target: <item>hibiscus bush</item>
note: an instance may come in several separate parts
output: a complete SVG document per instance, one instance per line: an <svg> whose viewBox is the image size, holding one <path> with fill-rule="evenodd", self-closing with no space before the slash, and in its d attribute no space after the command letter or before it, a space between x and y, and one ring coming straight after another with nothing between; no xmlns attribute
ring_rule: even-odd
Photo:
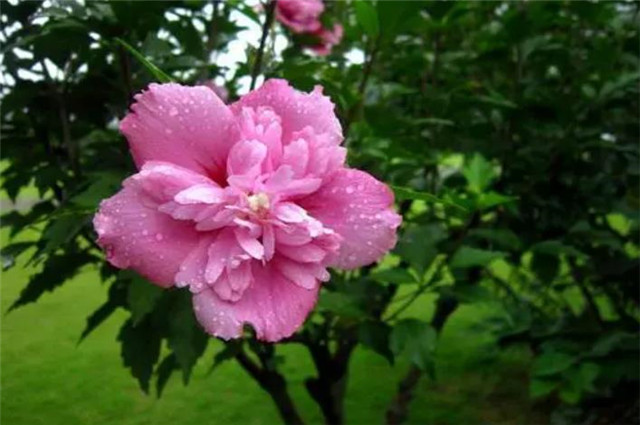
<svg viewBox="0 0 640 425"><path fill-rule="evenodd" d="M438 334L463 303L493 303L501 308L477 325L494 333L496 349L518 344L531 350L530 395L553 406L555 421L619 423L637 419L639 294L638 3L621 2L470 2L270 0L262 4L241 1L87 2L52 0L2 3L2 188L17 207L3 212L2 223L14 238L28 228L40 236L34 240L19 239L2 248L3 268L10 268L21 255L38 267L10 309L23 306L60 287L87 265L98 269L109 297L88 316L82 340L119 309L130 314L117 336L123 362L144 391L161 392L174 371L186 382L213 337L226 341L213 364L234 360L271 396L285 424L306 421L290 397L278 350L281 343L305 346L316 369L304 384L329 425L345 423L344 401L351 355L359 345L408 370L381 421L393 424L406 422L415 387L421 379L435 379ZM408 318L404 312L425 296L437 296L433 315ZM32 203L19 196L32 188L38 191Z"/></svg>

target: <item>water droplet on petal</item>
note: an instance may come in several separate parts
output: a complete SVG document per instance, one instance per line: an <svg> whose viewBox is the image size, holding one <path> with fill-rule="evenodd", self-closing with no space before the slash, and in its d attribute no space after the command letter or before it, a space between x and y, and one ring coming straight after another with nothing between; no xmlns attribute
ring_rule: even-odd
<svg viewBox="0 0 640 425"><path fill-rule="evenodd" d="M158 233L155 237L157 241L162 241L164 237L163 236L162 234Z"/></svg>
<svg viewBox="0 0 640 425"><path fill-rule="evenodd" d="M177 108L173 107L169 110L169 115L172 116L172 117L177 115L178 113L178 112Z"/></svg>
<svg viewBox="0 0 640 425"><path fill-rule="evenodd" d="M354 188L351 186L347 186L346 191L349 195L350 194L354 192Z"/></svg>

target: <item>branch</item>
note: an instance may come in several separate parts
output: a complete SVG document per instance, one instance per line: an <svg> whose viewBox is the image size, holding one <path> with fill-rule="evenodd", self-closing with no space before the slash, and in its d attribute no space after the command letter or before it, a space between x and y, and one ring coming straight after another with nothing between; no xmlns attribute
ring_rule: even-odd
<svg viewBox="0 0 640 425"><path fill-rule="evenodd" d="M293 401L288 393L286 380L283 375L278 372L274 369L269 369L261 367L248 357L244 351L240 351L235 357L238 362L241 366L271 397L275 404L284 423L288 425L303 425L304 422L297 410Z"/></svg>
<svg viewBox="0 0 640 425"><path fill-rule="evenodd" d="M213 9L211 22L209 22L206 45L204 49L204 55L203 59L205 64L200 74L200 79L203 80L207 79L209 76L209 64L211 53L216 45L218 37L218 33L217 29L218 21L220 14L220 0L213 0L212 3Z"/></svg>
<svg viewBox="0 0 640 425"><path fill-rule="evenodd" d="M268 0L266 8L266 14L264 23L262 29L262 34L259 47L257 52L256 59L252 72L250 90L253 90L255 87L256 81L261 69L265 46L267 37L274 18L274 12L276 4L276 0Z"/></svg>
<svg viewBox="0 0 640 425"><path fill-rule="evenodd" d="M358 87L359 101L348 111L344 128L345 146L346 146L349 129L357 113L362 109L364 102L364 96L378 51L379 51L380 41L380 35L372 42L371 50L364 65L362 77Z"/></svg>

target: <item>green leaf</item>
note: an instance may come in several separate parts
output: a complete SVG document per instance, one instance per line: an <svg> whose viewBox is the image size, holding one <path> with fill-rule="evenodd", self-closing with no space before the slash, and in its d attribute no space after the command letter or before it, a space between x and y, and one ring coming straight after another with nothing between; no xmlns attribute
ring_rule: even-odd
<svg viewBox="0 0 640 425"><path fill-rule="evenodd" d="M170 76L165 73L159 68L147 59L139 52L133 47L123 40L119 38L115 38L115 41L121 45L126 49L148 70L153 76L158 81L164 83L173 82L174 80Z"/></svg>
<svg viewBox="0 0 640 425"><path fill-rule="evenodd" d="M178 366L174 352L168 355L161 361L156 370L157 377L156 384L156 394L158 398L160 398L167 383L173 372L177 370Z"/></svg>
<svg viewBox="0 0 640 425"><path fill-rule="evenodd" d="M488 264L496 259L505 257L506 253L499 251L490 251L467 246L461 246L453 256L450 262L450 267L455 268L483 267L488 265Z"/></svg>
<svg viewBox="0 0 640 425"><path fill-rule="evenodd" d="M447 235L442 226L434 223L426 225L409 227L406 232L402 235L395 251L415 269L419 273L423 273L436 257L438 253L437 247L438 243L446 239Z"/></svg>
<svg viewBox="0 0 640 425"><path fill-rule="evenodd" d="M482 193L478 196L477 201L477 209L483 210L491 208L497 206L515 202L519 198L503 195L493 191L489 191L491 192Z"/></svg>
<svg viewBox="0 0 640 425"><path fill-rule="evenodd" d="M2 270L5 271L9 269L15 265L15 260L25 251L35 244L32 242L18 242L2 247L1 251L2 261Z"/></svg>
<svg viewBox="0 0 640 425"><path fill-rule="evenodd" d="M462 172L468 183L470 190L477 193L481 193L489 186L496 176L495 172L491 163L478 153L477 152L467 164L463 167Z"/></svg>
<svg viewBox="0 0 640 425"><path fill-rule="evenodd" d="M174 295L171 305L167 313L169 318L168 335L168 345L172 349L178 364L181 368L183 372L183 382L187 385L192 370L198 360L203 354L209 339L208 335L204 332L196 320L193 310L190 291L182 290Z"/></svg>
<svg viewBox="0 0 640 425"><path fill-rule="evenodd" d="M424 201L428 203L438 203L457 208L466 212L466 208L461 205L455 203L448 200L442 199L430 194L423 192L419 192L414 190L410 188L391 185L391 187L394 192L395 196L399 201L406 200L420 200Z"/></svg>
<svg viewBox="0 0 640 425"><path fill-rule="evenodd" d="M379 34L379 25L377 11L371 2L365 0L363 1L358 1L353 4L357 21L364 31L369 37L374 38Z"/></svg>
<svg viewBox="0 0 640 425"><path fill-rule="evenodd" d="M163 293L162 289L132 272L121 272L120 275L126 278L129 277L130 281L127 294L127 304L131 312L131 319L134 325L138 323L149 313L153 310L157 302Z"/></svg>
<svg viewBox="0 0 640 425"><path fill-rule="evenodd" d="M357 319L365 317L366 315L365 311L359 306L357 300L345 293L339 292L322 291L320 295L319 301L317 306L319 310L325 310L347 318Z"/></svg>
<svg viewBox="0 0 640 425"><path fill-rule="evenodd" d="M360 324L358 328L358 339L362 345L369 348L386 359L392 365L394 361L394 355L390 348L390 339L391 329L389 325L383 322L366 321Z"/></svg>
<svg viewBox="0 0 640 425"><path fill-rule="evenodd" d="M147 394L149 389L149 382L153 372L154 366L158 360L160 352L161 340L161 336L152 324L151 320L147 318L136 325L130 319L123 325L119 333L118 339L121 343L121 354L123 361L125 367L129 368L133 377L137 379L142 390Z"/></svg>
<svg viewBox="0 0 640 425"><path fill-rule="evenodd" d="M41 271L31 276L27 285L21 292L19 296L9 309L11 311L19 307L38 300L45 292L51 292L61 286L71 278L77 274L81 267L96 258L85 252L69 252L67 253L53 255L47 258Z"/></svg>
<svg viewBox="0 0 640 425"><path fill-rule="evenodd" d="M547 396L553 392L560 385L560 381L556 380L542 379L533 378L530 383L529 388L529 394L533 399L541 398Z"/></svg>
<svg viewBox="0 0 640 425"><path fill-rule="evenodd" d="M219 365L225 362L233 359L238 354L242 351L242 340L231 340L224 343L224 347L219 351L215 354L213 363L209 369L209 373L213 372Z"/></svg>
<svg viewBox="0 0 640 425"><path fill-rule="evenodd" d="M377 271L368 276L372 279L382 283L402 284L405 283L417 283L417 279L409 270L401 268L394 268L385 270Z"/></svg>
<svg viewBox="0 0 640 425"><path fill-rule="evenodd" d="M559 272L560 262L557 256L534 252L531 263L531 268L533 271L543 283L549 283L553 281Z"/></svg>
<svg viewBox="0 0 640 425"><path fill-rule="evenodd" d="M437 335L435 330L427 323L414 319L405 319L398 322L393 328L390 338L390 349L395 356L405 354L415 366L432 374L434 365L434 357Z"/></svg>
<svg viewBox="0 0 640 425"><path fill-rule="evenodd" d="M34 255L34 258L52 253L57 249L70 241L80 232L82 228L87 222L88 216L84 214L78 214L74 211L62 210L58 210L59 216L53 219L48 223L43 235L40 243L44 243L43 247Z"/></svg>
<svg viewBox="0 0 640 425"><path fill-rule="evenodd" d="M121 281L116 281L110 287L107 301L90 315L87 319L86 325L80 337L79 342L81 342L94 330L115 312L117 308L125 306L126 302L126 285Z"/></svg>
<svg viewBox="0 0 640 425"><path fill-rule="evenodd" d="M516 251L522 248L521 242L517 235L508 229L504 228L505 229L472 229L469 233L469 237L479 238L494 243L503 248Z"/></svg>
<svg viewBox="0 0 640 425"><path fill-rule="evenodd" d="M555 375L568 369L576 362L576 358L573 356L562 352L548 351L542 354L535 359L532 367L533 375L538 377L541 376L546 376Z"/></svg>
<svg viewBox="0 0 640 425"><path fill-rule="evenodd" d="M584 258L587 256L575 248L569 245L563 244L562 242L555 240L548 240L536 244L531 247L531 250L535 253L545 254L547 255L558 256L562 254L579 258Z"/></svg>

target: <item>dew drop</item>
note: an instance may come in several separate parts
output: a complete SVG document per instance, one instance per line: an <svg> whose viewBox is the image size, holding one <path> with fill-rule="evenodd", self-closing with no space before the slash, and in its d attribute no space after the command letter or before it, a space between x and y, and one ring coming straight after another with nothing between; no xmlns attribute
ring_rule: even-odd
<svg viewBox="0 0 640 425"><path fill-rule="evenodd" d="M157 235L156 233L155 239L158 241L162 241L164 237L163 236L162 234L158 233Z"/></svg>
<svg viewBox="0 0 640 425"><path fill-rule="evenodd" d="M169 115L172 116L172 117L177 115L178 113L178 112L177 108L173 107L169 110Z"/></svg>
<svg viewBox="0 0 640 425"><path fill-rule="evenodd" d="M350 194L354 192L354 188L351 186L347 186L346 191L349 195Z"/></svg>

